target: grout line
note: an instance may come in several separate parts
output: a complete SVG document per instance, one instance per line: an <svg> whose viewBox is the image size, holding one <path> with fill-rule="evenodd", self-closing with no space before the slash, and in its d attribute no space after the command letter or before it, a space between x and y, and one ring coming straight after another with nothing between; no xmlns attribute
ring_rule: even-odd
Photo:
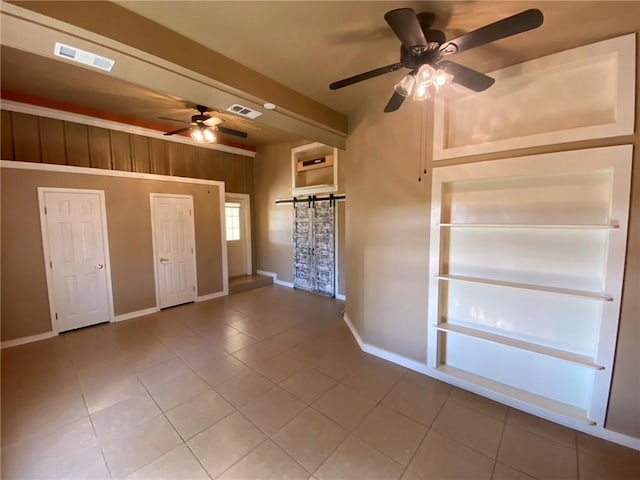
<svg viewBox="0 0 640 480"><path fill-rule="evenodd" d="M493 478L498 460L499 455L502 445L504 437L504 433L506 429L508 414L508 409L502 424L501 434L499 440L494 463L491 474L491 478Z"/></svg>

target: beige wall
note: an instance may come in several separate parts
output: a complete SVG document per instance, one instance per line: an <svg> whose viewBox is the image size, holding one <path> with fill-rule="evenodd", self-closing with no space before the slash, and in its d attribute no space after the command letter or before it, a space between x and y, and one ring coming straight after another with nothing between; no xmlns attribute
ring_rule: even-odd
<svg viewBox="0 0 640 480"><path fill-rule="evenodd" d="M348 197L346 234L349 257L347 261L347 314L365 342L397 354L422 362L426 362L427 344L427 325L431 160L433 131L431 106L408 102L395 114L382 114L384 101L379 99L362 108L354 123L347 145L347 153L341 157L345 170ZM612 387L606 427L614 431L640 438L640 280L640 171L638 167L640 160L640 108L636 107L636 134L631 136L542 147L442 162L449 164L610 145L634 143L634 167L632 177L631 214L621 316ZM417 182L421 155L427 166L427 179ZM424 153L420 151L421 128L427 140ZM422 108L427 108L427 122L423 125Z"/></svg>
<svg viewBox="0 0 640 480"><path fill-rule="evenodd" d="M2 300L0 338L4 341L46 332L51 330L37 191L37 187L54 187L104 190L105 197L114 307L115 316L156 306L149 193L189 194L193 196L196 239L197 279L198 296L223 291L223 276L219 186L104 176L1 168L1 292Z"/></svg>
<svg viewBox="0 0 640 480"><path fill-rule="evenodd" d="M275 200L291 198L291 149L309 142L285 143L259 146L254 162L255 222L255 233L257 261L255 263L256 269L276 273L280 281L293 282L293 210L290 204L276 205ZM338 257L337 261L338 281L338 293L344 294L346 283L346 213L345 202L337 202ZM339 178L340 192L344 192L343 183L343 168L339 159ZM340 160L345 152L339 151Z"/></svg>

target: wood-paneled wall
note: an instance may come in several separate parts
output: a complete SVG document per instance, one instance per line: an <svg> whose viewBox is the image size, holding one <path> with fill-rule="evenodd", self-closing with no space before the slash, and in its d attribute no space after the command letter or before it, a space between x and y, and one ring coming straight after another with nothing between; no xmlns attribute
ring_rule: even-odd
<svg viewBox="0 0 640 480"><path fill-rule="evenodd" d="M225 181L225 191L252 194L253 174L253 163L252 158L200 147L69 122L26 114L1 110L1 137L0 153L2 160L10 160L78 166Z"/></svg>

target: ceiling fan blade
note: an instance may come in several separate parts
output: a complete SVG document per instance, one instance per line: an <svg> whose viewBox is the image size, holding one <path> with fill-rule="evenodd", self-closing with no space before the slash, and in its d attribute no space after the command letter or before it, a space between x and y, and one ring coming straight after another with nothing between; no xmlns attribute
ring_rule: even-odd
<svg viewBox="0 0 640 480"><path fill-rule="evenodd" d="M384 112L387 113L393 112L399 109L403 103L406 98L395 91L394 93L385 107Z"/></svg>
<svg viewBox="0 0 640 480"><path fill-rule="evenodd" d="M369 71L350 77L331 83L329 87L332 91L333 90L339 89L374 77L393 72L403 67L401 63L396 63Z"/></svg>
<svg viewBox="0 0 640 480"><path fill-rule="evenodd" d="M414 47L425 47L427 43L418 19L414 10L410 8L400 8L388 12L383 16L391 28L407 50L411 50Z"/></svg>
<svg viewBox="0 0 640 480"><path fill-rule="evenodd" d="M457 83L465 87L477 92L483 91L492 86L495 81L494 79L488 76L462 65L448 61L443 61L437 64L438 68L442 68L449 74L453 75L453 82Z"/></svg>
<svg viewBox="0 0 640 480"><path fill-rule="evenodd" d="M216 128L218 132L219 132L223 134L236 136L242 138L247 138L248 134L245 132L240 131L225 127L219 126L216 127Z"/></svg>
<svg viewBox="0 0 640 480"><path fill-rule="evenodd" d="M203 123L208 126L211 127L218 125L224 121L221 118L217 117L211 117L206 120Z"/></svg>
<svg viewBox="0 0 640 480"><path fill-rule="evenodd" d="M483 45L514 35L537 28L543 24L544 17L541 11L537 9L530 9L488 25L471 32L445 43L440 47L440 51L444 54L450 54L457 53Z"/></svg>
<svg viewBox="0 0 640 480"><path fill-rule="evenodd" d="M192 127L190 126L188 127L182 128L168 132L164 133L165 136L169 136L172 135L186 131L190 130Z"/></svg>

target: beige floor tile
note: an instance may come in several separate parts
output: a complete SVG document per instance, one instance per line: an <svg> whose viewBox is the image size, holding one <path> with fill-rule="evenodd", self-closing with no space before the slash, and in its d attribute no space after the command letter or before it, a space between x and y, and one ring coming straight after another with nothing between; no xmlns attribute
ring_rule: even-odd
<svg viewBox="0 0 640 480"><path fill-rule="evenodd" d="M229 353L233 353L245 348L255 343L256 339L242 333L237 333L237 334L227 337L221 342L221 347Z"/></svg>
<svg viewBox="0 0 640 480"><path fill-rule="evenodd" d="M242 414L269 436L273 434L303 410L306 405L291 394L279 387L275 387L246 404L241 410Z"/></svg>
<svg viewBox="0 0 640 480"><path fill-rule="evenodd" d="M533 480L533 477L530 476L516 470L506 465L496 462L493 473L492 480Z"/></svg>
<svg viewBox="0 0 640 480"><path fill-rule="evenodd" d="M576 447L576 431L563 426L532 415L512 408L510 408L507 418L507 424L521 428L530 432L570 447Z"/></svg>
<svg viewBox="0 0 640 480"><path fill-rule="evenodd" d="M322 480L341 479L382 479L386 480L399 478L403 471L403 467L355 437L351 436L345 440L342 444L320 468L314 475Z"/></svg>
<svg viewBox="0 0 640 480"><path fill-rule="evenodd" d="M419 422L426 426L430 426L440 410L448 398L451 388L442 383L435 380L424 377L412 377L406 376L400 380L382 401L382 403Z"/></svg>
<svg viewBox="0 0 640 480"><path fill-rule="evenodd" d="M2 478L37 478L49 470L54 468L64 462L69 461L79 454L98 446L98 441L96 437L89 416L79 420L63 425L51 430L48 435L31 435L19 443L2 448L2 463L1 468Z"/></svg>
<svg viewBox="0 0 640 480"><path fill-rule="evenodd" d="M149 390L150 393L163 411L166 411L179 405L185 402L198 394L211 389L211 387L194 372L190 372L186 374L157 386Z"/></svg>
<svg viewBox="0 0 640 480"><path fill-rule="evenodd" d="M305 402L310 403L314 401L324 393L336 384L336 381L320 372L310 367L308 367L289 378L281 383L281 387L292 393Z"/></svg>
<svg viewBox="0 0 640 480"><path fill-rule="evenodd" d="M487 456L495 459L497 454L504 425L502 421L497 420L465 407L461 404L453 401L447 401L432 425L432 429L477 451Z"/></svg>
<svg viewBox="0 0 640 480"><path fill-rule="evenodd" d="M378 405L365 419L359 426L354 433L359 438L387 455L400 464L407 465L426 434L428 429L422 425L383 405Z"/></svg>
<svg viewBox="0 0 640 480"><path fill-rule="evenodd" d="M343 384L379 402L399 380L403 374L402 370L389 369L374 365L367 364L358 368L342 381Z"/></svg>
<svg viewBox="0 0 640 480"><path fill-rule="evenodd" d="M362 354L356 351L339 349L327 352L324 356L312 363L313 367L332 378L338 380L342 380L351 374L355 370L363 364Z"/></svg>
<svg viewBox="0 0 640 480"><path fill-rule="evenodd" d="M462 404L466 407L501 421L505 421L509 409L507 406L459 388L454 388L451 393L450 399Z"/></svg>
<svg viewBox="0 0 640 480"><path fill-rule="evenodd" d="M196 457L205 468L211 477L215 477L222 473L252 450L265 439L264 434L239 413L234 413L213 425L187 442L189 447Z"/></svg>
<svg viewBox="0 0 640 480"><path fill-rule="evenodd" d="M309 478L310 474L290 457L280 448L270 440L267 440L242 459L223 474L219 479L234 480L244 480L248 479L263 480L284 479L299 480L305 480Z"/></svg>
<svg viewBox="0 0 640 480"><path fill-rule="evenodd" d="M576 432L579 451L591 455L595 457L602 458L616 462L637 462L640 466L640 451L629 448L580 432Z"/></svg>
<svg viewBox="0 0 640 480"><path fill-rule="evenodd" d="M99 437L111 436L122 433L139 425L161 414L161 411L148 393L145 392L108 407L95 413L91 416L96 431Z"/></svg>
<svg viewBox="0 0 640 480"><path fill-rule="evenodd" d="M184 440L188 439L207 428L226 416L235 411L235 408L225 400L216 392L212 390L208 390L195 396L189 400L176 407L167 411L166 414L172 424Z"/></svg>
<svg viewBox="0 0 640 480"><path fill-rule="evenodd" d="M290 377L305 367L305 363L299 360L293 359L282 354L279 354L262 362L252 367L261 374L268 378L275 383L279 383Z"/></svg>
<svg viewBox="0 0 640 480"><path fill-rule="evenodd" d="M159 341L154 339L152 344L146 345L143 348L135 347L129 352L125 351L126 358L131 368L137 371L145 369L172 359L176 358L175 354Z"/></svg>
<svg viewBox="0 0 640 480"><path fill-rule="evenodd" d="M223 397L237 408L241 407L253 399L275 386L271 381L259 374L250 370L235 376L229 380L217 386L216 389Z"/></svg>
<svg viewBox="0 0 640 480"><path fill-rule="evenodd" d="M507 423L497 458L500 462L540 479L576 479L577 475L576 449L564 445L513 426Z"/></svg>
<svg viewBox="0 0 640 480"><path fill-rule="evenodd" d="M174 357L159 364L136 372L137 376L147 389L150 389L156 386L169 381L186 374L191 369L178 358Z"/></svg>
<svg viewBox="0 0 640 480"><path fill-rule="evenodd" d="M195 367L195 371L211 386L214 387L221 384L235 376L250 370L248 367L231 355L225 355L212 364L206 364Z"/></svg>
<svg viewBox="0 0 640 480"><path fill-rule="evenodd" d="M347 430L353 430L376 405L374 401L363 395L347 388L341 385L337 385L322 396L312 404L313 408L326 415Z"/></svg>
<svg viewBox="0 0 640 480"><path fill-rule="evenodd" d="M409 465L409 469L418 474L424 479L459 480L473 480L490 479L494 464L493 460L470 449L434 431L430 431Z"/></svg>
<svg viewBox="0 0 640 480"><path fill-rule="evenodd" d="M631 457L624 457L616 459L610 456L604 457L593 456L584 452L580 452L578 456L580 479L585 480L637 480L640 476L640 461Z"/></svg>
<svg viewBox="0 0 640 480"><path fill-rule="evenodd" d="M115 404L134 396L144 393L145 389L137 377L132 374L127 376L106 381L103 383L94 383L89 387L83 387L83 394L89 413L94 413Z"/></svg>
<svg viewBox="0 0 640 480"><path fill-rule="evenodd" d="M326 351L319 347L313 339L304 341L304 342L284 351L284 354L292 358L308 363L313 362L320 359L326 355Z"/></svg>
<svg viewBox="0 0 640 480"><path fill-rule="evenodd" d="M308 408L286 425L271 438L310 472L314 472L329 456L344 439L347 435L347 431L328 418L312 409Z"/></svg>
<svg viewBox="0 0 640 480"><path fill-rule="evenodd" d="M208 480L210 477L202 467L186 445L182 444L151 463L138 470L126 478L129 480Z"/></svg>
<svg viewBox="0 0 640 480"><path fill-rule="evenodd" d="M182 441L167 419L162 415L160 415L120 434L113 435L106 438L101 438L100 442L109 468L114 478L123 478L160 457L178 446Z"/></svg>

